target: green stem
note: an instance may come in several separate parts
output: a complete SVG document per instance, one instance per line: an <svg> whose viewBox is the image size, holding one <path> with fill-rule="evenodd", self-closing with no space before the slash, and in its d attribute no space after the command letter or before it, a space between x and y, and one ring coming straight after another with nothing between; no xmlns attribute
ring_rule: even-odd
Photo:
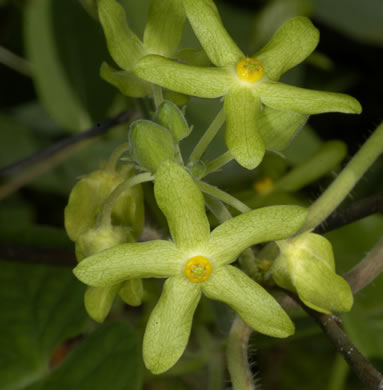
<svg viewBox="0 0 383 390"><path fill-rule="evenodd" d="M208 128L192 152L189 159L189 164L192 164L196 162L201 159L207 148L210 143L216 135L224 123L225 119L225 115L223 107L221 108L217 115Z"/></svg>
<svg viewBox="0 0 383 390"><path fill-rule="evenodd" d="M228 368L231 377L233 388L235 390L255 390L255 386L253 380L248 361L248 355L247 350L249 338L253 330L245 324L239 316L235 318L229 335L226 352L226 356Z"/></svg>
<svg viewBox="0 0 383 390"><path fill-rule="evenodd" d="M219 200L214 197L207 194L205 194L205 199L206 205L207 207L210 211L217 219L220 224L232 218L231 214L224 204Z"/></svg>
<svg viewBox="0 0 383 390"><path fill-rule="evenodd" d="M152 84L152 88L154 103L157 110L159 106L163 101L164 100L163 97L162 88L154 84Z"/></svg>
<svg viewBox="0 0 383 390"><path fill-rule="evenodd" d="M18 56L2 46L0 46L0 63L28 77L32 77L32 71L30 63L21 57Z"/></svg>
<svg viewBox="0 0 383 390"><path fill-rule="evenodd" d="M198 185L202 192L214 197L231 206L242 213L248 212L252 210L248 206L231 195L211 185L201 181L196 181L197 185Z"/></svg>
<svg viewBox="0 0 383 390"><path fill-rule="evenodd" d="M119 196L130 188L141 183L147 182L152 180L155 178L149 172L145 172L129 178L127 179L114 189L112 192L107 198L104 203L100 224L106 226L111 225L111 217L113 208L115 203L119 197Z"/></svg>
<svg viewBox="0 0 383 390"><path fill-rule="evenodd" d="M119 160L123 153L125 153L129 148L129 143L125 143L120 145L113 151L106 164L105 169L109 171L115 171Z"/></svg>
<svg viewBox="0 0 383 390"><path fill-rule="evenodd" d="M206 164L206 170L203 176L204 177L211 173L215 172L228 163L234 159L234 158L229 150L217 158L211 161Z"/></svg>
<svg viewBox="0 0 383 390"><path fill-rule="evenodd" d="M382 152L383 150L383 122L370 137L355 155L339 175L329 187L313 204L309 209L307 219L304 225L299 232L300 233L313 229L325 220L350 192L355 185Z"/></svg>

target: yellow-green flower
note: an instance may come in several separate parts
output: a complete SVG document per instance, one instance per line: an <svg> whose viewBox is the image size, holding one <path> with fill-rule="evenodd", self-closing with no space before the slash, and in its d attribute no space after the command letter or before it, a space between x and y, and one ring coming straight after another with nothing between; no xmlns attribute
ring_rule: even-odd
<svg viewBox="0 0 383 390"><path fill-rule="evenodd" d="M303 223L306 216L306 210L297 206L275 206L250 211L225 222L211 232L205 209L204 198L198 187L185 169L169 160L161 164L156 174L154 191L157 203L166 216L173 241L157 241L123 244L96 254L86 259L75 268L74 273L81 281L92 286L111 286L128 279L155 277L160 278L167 277L162 294L149 319L144 337L143 350L145 365L154 373L161 373L172 367L182 355L189 338L194 313L202 293L212 299L225 302L236 311L249 326L262 333L276 337L286 337L294 333L294 327L290 319L271 295L239 269L229 264L234 262L241 252L247 248L258 243L285 238L295 233Z"/></svg>
<svg viewBox="0 0 383 390"><path fill-rule="evenodd" d="M223 26L217 10L212 0L183 0L186 14L202 46L215 67L203 67L187 65L158 55L148 55L138 60L134 73L144 79L178 92L204 98L224 97L224 106L226 118L226 142L227 146L238 163L249 169L255 168L261 161L266 149L275 150L283 150L296 132L303 126L309 114L314 114L337 111L347 113L361 113L360 103L352 97L344 94L310 90L296 87L279 82L279 78L287 71L300 63L313 52L319 41L319 32L306 17L296 17L286 22L275 34L269 43L252 57L247 57L233 41Z"/></svg>

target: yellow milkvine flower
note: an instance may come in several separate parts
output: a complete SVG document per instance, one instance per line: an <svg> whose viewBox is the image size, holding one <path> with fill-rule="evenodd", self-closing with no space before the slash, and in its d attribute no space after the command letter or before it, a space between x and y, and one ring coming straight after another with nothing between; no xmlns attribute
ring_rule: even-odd
<svg viewBox="0 0 383 390"><path fill-rule="evenodd" d="M203 293L209 298L224 302L234 309L250 327L262 333L276 337L286 337L294 333L294 327L290 319L271 295L239 269L231 265L244 249L258 243L286 238L295 233L302 225L306 216L306 210L297 206L275 206L258 209L240 215L225 222L211 232L205 208L203 195L187 171L174 162L167 160L161 164L156 173L154 190L157 204L166 216L173 241L160 240L148 242L122 244L91 256L81 262L74 270L75 275L83 282L89 285L99 287L113 286L125 280L150 277L167 278L160 298L149 319L145 333L143 345L144 360L148 369L157 374L166 371L178 361L187 345L191 329L194 312Z"/></svg>
<svg viewBox="0 0 383 390"><path fill-rule="evenodd" d="M204 67L187 65L160 55L149 55L142 58L137 62L134 73L143 79L181 93L204 98L224 97L224 107L226 119L226 145L239 164L249 169L255 168L261 161L266 149L279 151L284 149L297 131L303 126L309 115L327 112L360 113L361 107L358 101L352 97L344 94L310 90L296 87L279 82L280 77L287 71L300 63L313 52L319 41L319 33L308 18L300 16L289 20L278 30L268 44L253 56L247 57L232 40L223 26L217 10L212 0L183 0L186 14L201 45L215 67Z"/></svg>

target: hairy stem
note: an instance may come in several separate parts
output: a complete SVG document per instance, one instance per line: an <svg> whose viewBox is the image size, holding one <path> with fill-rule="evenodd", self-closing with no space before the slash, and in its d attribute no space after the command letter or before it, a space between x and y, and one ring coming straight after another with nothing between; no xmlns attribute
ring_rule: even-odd
<svg viewBox="0 0 383 390"><path fill-rule="evenodd" d="M220 156L206 164L206 171L203 177L207 176L211 173L215 172L228 163L233 160L233 157L230 151L227 151Z"/></svg>
<svg viewBox="0 0 383 390"><path fill-rule="evenodd" d="M115 171L120 158L124 153L128 151L129 147L129 143L124 143L120 145L112 152L112 153L107 162L105 169L109 171Z"/></svg>

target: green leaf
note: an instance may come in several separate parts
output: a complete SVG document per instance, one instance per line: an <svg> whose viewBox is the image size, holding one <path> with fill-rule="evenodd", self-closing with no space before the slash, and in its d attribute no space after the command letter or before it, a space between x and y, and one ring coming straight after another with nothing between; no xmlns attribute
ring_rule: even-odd
<svg viewBox="0 0 383 390"><path fill-rule="evenodd" d="M265 146L262 138L259 132L257 117L260 111L261 105L259 98L255 98L248 88L238 88L232 90L225 96L224 105L226 120L226 131L225 136L226 144L233 156L240 165L248 169L253 169L258 166L261 162L265 152Z"/></svg>
<svg viewBox="0 0 383 390"><path fill-rule="evenodd" d="M88 285L101 287L114 285L123 281L130 279L153 277L166 277L177 274L180 270L180 262L183 258L183 254L175 246L172 242L164 241L150 241L141 243L132 243L122 244L95 254L83 260L73 271L77 278Z"/></svg>
<svg viewBox="0 0 383 390"><path fill-rule="evenodd" d="M146 367L155 374L159 374L168 370L179 360L185 349L189 339L192 323L193 316L201 296L201 287L196 283L192 283L182 275L170 278L165 282L162 294L156 306L152 312L146 328L143 345L143 354Z"/></svg>
<svg viewBox="0 0 383 390"><path fill-rule="evenodd" d="M33 67L33 80L40 100L50 115L64 128L78 131L86 128L105 117L106 113L115 94L114 90L100 79L98 68L100 63L108 57L99 25L88 16L77 0L58 1L48 0L37 0L27 6L25 13L25 39L27 56Z"/></svg>
<svg viewBox="0 0 383 390"><path fill-rule="evenodd" d="M266 75L272 80L277 81L281 76L285 72L299 64L311 54L316 47L319 41L319 31L313 25L309 19L303 16L298 16L285 22L266 45L266 46L254 55L263 65Z"/></svg>
<svg viewBox="0 0 383 390"><path fill-rule="evenodd" d="M67 338L77 336L82 328L87 317L83 307L82 298L84 288L74 278L69 269L36 265L25 265L2 261L0 276L0 304L2 308L2 319L0 325L0 359L1 363L0 378L0 389L19 389L47 374L49 361L54 349Z"/></svg>
<svg viewBox="0 0 383 390"><path fill-rule="evenodd" d="M206 215L204 199L202 194L190 175L182 167L171 161L165 161L157 171L154 188L155 197L158 205L166 217L169 226L170 232L177 246L181 249L191 249L194 251L199 247L204 245L209 237L210 231L209 223Z"/></svg>
<svg viewBox="0 0 383 390"><path fill-rule="evenodd" d="M142 369L140 344L134 331L126 324L126 323L117 322L100 327L83 341L79 345L58 368L50 375L36 386L33 386L27 390L49 390L53 389L58 390L76 389L89 390L102 390L107 388L115 390L140 390L142 385Z"/></svg>
<svg viewBox="0 0 383 390"><path fill-rule="evenodd" d="M327 112L338 112L359 114L362 110L360 103L353 97L345 94L339 93L312 90L296 87L281 83L263 82L259 82L254 89L256 95L260 97L262 101L265 105L275 109L295 111L304 114L315 114Z"/></svg>
<svg viewBox="0 0 383 390"><path fill-rule="evenodd" d="M153 55L149 55L144 57L138 62L134 71L136 75L146 80L171 90L193 96L212 98L219 97L225 95L235 81L233 73L230 69L224 67L218 68L200 67L183 64L160 56Z"/></svg>
<svg viewBox="0 0 383 390"><path fill-rule="evenodd" d="M217 9L213 1L211 0L183 0L183 1L188 19L191 24L194 31L203 48L213 63L218 66L222 66L235 63L245 56L227 32L223 25Z"/></svg>
<svg viewBox="0 0 383 390"><path fill-rule="evenodd" d="M173 55L181 39L186 18L184 7L181 0L153 0L151 3L148 20L145 29L143 41L146 49L151 53L165 56L169 56Z"/></svg>
<svg viewBox="0 0 383 390"><path fill-rule="evenodd" d="M133 69L135 64L145 53L142 43L129 27L128 24L124 8L115 0L99 0L98 6L99 16L105 35L109 52L114 60L122 69L127 70Z"/></svg>
<svg viewBox="0 0 383 390"><path fill-rule="evenodd" d="M253 245L264 242L276 240L293 235L303 224L307 214L306 209L298 206L271 206L244 213L221 224L212 232L209 239L207 251L213 263L218 265L227 264L233 262L243 250Z"/></svg>
<svg viewBox="0 0 383 390"><path fill-rule="evenodd" d="M259 332L270 336L282 338L287 337L294 333L294 326L290 319L277 302L266 290L251 279L242 271L232 266L228 265L213 271L211 276L202 286L203 291L209 298L221 301L226 303L241 316L242 320L250 327Z"/></svg>

